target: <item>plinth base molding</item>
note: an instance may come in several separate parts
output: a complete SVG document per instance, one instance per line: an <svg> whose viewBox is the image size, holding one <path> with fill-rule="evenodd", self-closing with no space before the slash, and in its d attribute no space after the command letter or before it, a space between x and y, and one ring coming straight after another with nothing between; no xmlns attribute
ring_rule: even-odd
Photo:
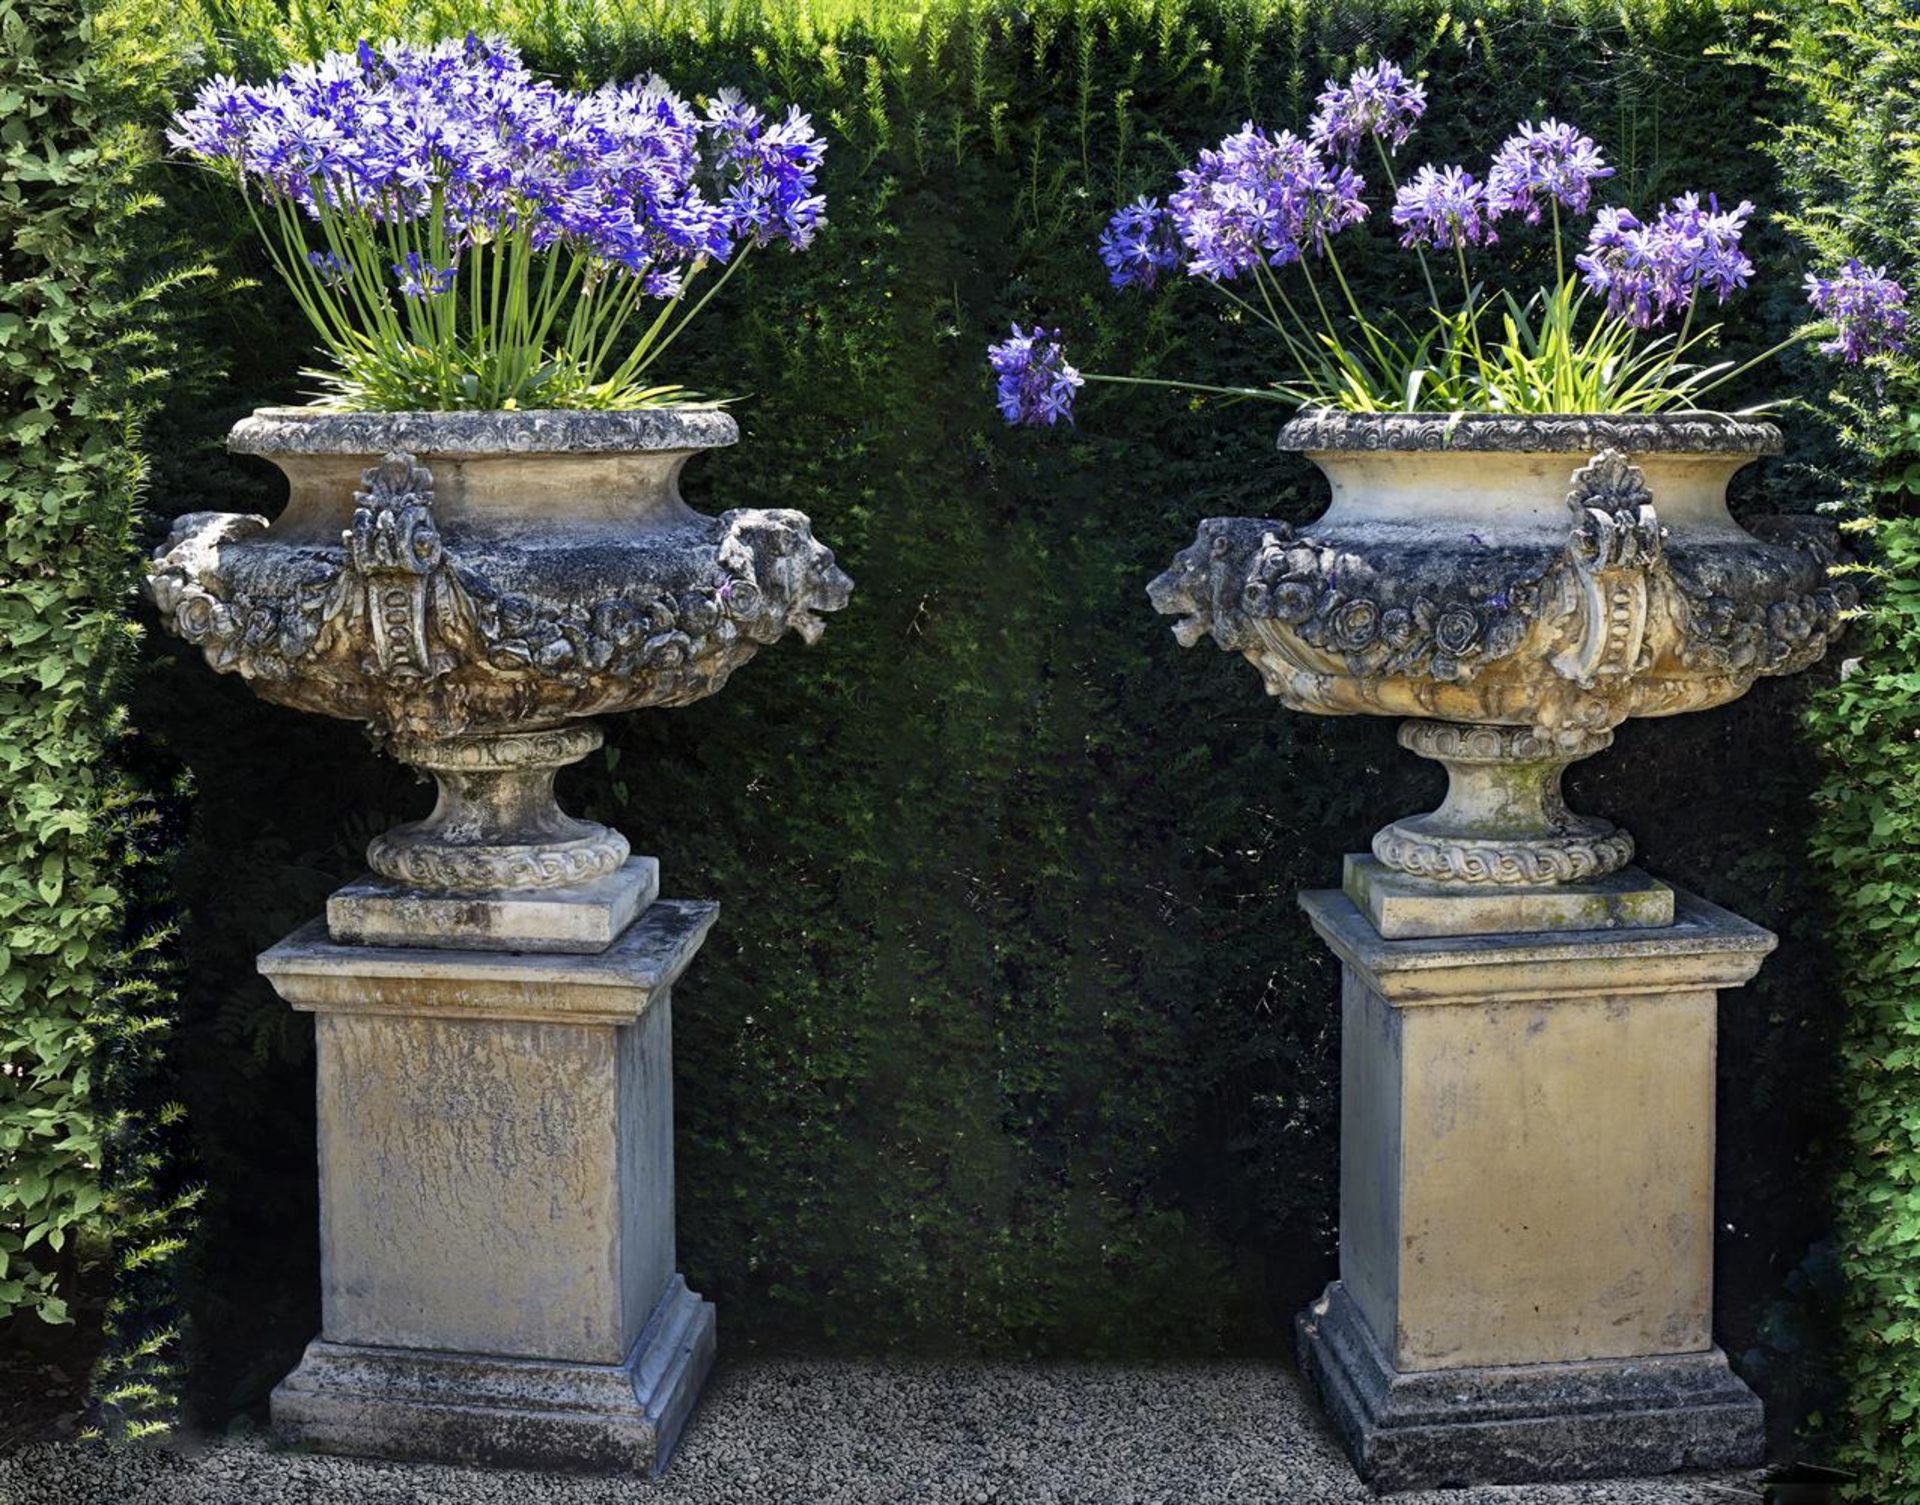
<svg viewBox="0 0 1920 1505"><path fill-rule="evenodd" d="M1380 1491L1611 1477L1644 1477L1683 1470L1753 1466L1763 1459L1764 1433L1761 1401L1732 1372L1718 1347L1695 1353L1577 1362L1396 1371L1340 1281L1296 1319L1300 1367L1363 1479Z"/></svg>
<svg viewBox="0 0 1920 1505"><path fill-rule="evenodd" d="M554 1471L658 1473L665 1468L715 1356L716 1309L675 1277L624 1364L607 1365L313 1341L296 1369L275 1388L270 1402L274 1431L282 1441L324 1452L420 1461Z"/></svg>

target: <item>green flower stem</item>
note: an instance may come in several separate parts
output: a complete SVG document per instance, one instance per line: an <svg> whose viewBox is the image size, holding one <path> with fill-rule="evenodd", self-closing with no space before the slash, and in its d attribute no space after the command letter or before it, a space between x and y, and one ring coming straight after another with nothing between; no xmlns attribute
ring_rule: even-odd
<svg viewBox="0 0 1920 1505"><path fill-rule="evenodd" d="M1691 390L1689 395L1696 399L1732 381L1790 349L1806 342L1823 331L1824 326L1816 324L1784 339L1760 354L1728 370L1711 381Z"/></svg>
<svg viewBox="0 0 1920 1505"><path fill-rule="evenodd" d="M1486 360L1480 334L1480 310L1475 307L1474 292L1469 276L1464 253L1464 245L1458 236L1456 227L1454 246L1456 261L1463 288L1462 312L1471 340L1476 367L1484 371Z"/></svg>
<svg viewBox="0 0 1920 1505"><path fill-rule="evenodd" d="M1268 324L1280 337L1287 347L1289 358L1304 368L1313 362L1310 346L1301 344L1301 335L1296 335L1279 317L1267 288L1257 272L1255 280L1267 309L1264 313L1247 300L1234 293L1221 282L1214 282L1210 284L1216 291L1256 319ZM1295 323L1299 323L1298 314L1287 304ZM1279 288L1274 278L1276 291L1280 291L1284 303L1286 297ZM1302 327L1302 334L1310 340L1310 334Z"/></svg>
<svg viewBox="0 0 1920 1505"><path fill-rule="evenodd" d="M622 382L634 380L666 350L745 262L753 248L750 242L741 246L700 300L649 350L644 342L633 352L611 380Z"/></svg>
<svg viewBox="0 0 1920 1505"><path fill-rule="evenodd" d="M1271 388L1250 388L1217 386L1167 379L1145 378L1081 372L1084 381L1113 384L1156 387L1230 396L1237 398L1290 403L1296 401L1291 395Z"/></svg>
<svg viewBox="0 0 1920 1505"><path fill-rule="evenodd" d="M1328 237L1325 246L1327 264L1332 270L1350 309L1383 373L1393 371L1395 363L1388 359L1381 347L1378 332L1361 310L1344 272L1332 242L1332 237ZM1306 264L1303 251L1301 264L1304 270Z"/></svg>
<svg viewBox="0 0 1920 1505"><path fill-rule="evenodd" d="M1378 135L1370 133L1371 140L1386 177L1390 195L1396 200L1399 186L1388 155ZM1437 311L1440 305L1436 289L1423 247L1416 241L1413 247L1429 294L1431 307Z"/></svg>

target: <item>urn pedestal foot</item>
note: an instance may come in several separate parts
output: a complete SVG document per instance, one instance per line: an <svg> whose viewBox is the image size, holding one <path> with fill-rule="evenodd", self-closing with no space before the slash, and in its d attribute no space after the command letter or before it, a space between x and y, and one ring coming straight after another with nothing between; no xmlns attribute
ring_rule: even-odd
<svg viewBox="0 0 1920 1505"><path fill-rule="evenodd" d="M545 1467L657 1469L667 1456L712 1360L714 1309L687 1291L676 1265L670 1012L674 984L698 951L718 911L713 903L661 900L651 904L607 949L589 956L337 944L315 919L260 956L259 968L290 1005L315 1014L322 1271L322 1331L300 1366L274 1394L274 1426L290 1439L329 1451Z"/></svg>
<svg viewBox="0 0 1920 1505"><path fill-rule="evenodd" d="M432 776L437 784L436 804L427 817L386 831L370 841L366 857L375 874L402 888L435 893L475 895L537 890L567 890L617 875L631 853L627 837L607 826L567 815L556 802L556 773L602 746L602 734L591 722L578 722L549 727L431 739L393 735L386 746L398 760ZM463 946L468 940L415 938L413 944Z"/></svg>
<svg viewBox="0 0 1920 1505"><path fill-rule="evenodd" d="M1776 942L1768 931L1679 891L1672 925L1657 929L1385 939L1344 893L1309 892L1300 901L1343 967L1340 1280L1299 1322L1303 1365L1364 1476L1384 1488L1597 1477L1759 1461L1759 1403L1727 1369L1712 1337L1715 993L1748 981Z"/></svg>
<svg viewBox="0 0 1920 1505"><path fill-rule="evenodd" d="M1542 890L1597 883L1624 868L1634 854L1633 838L1609 821L1569 811L1560 785L1565 768L1612 745L1612 731L1598 730L1549 739L1530 727L1411 719L1400 724L1400 745L1447 768L1449 791L1438 810L1393 821L1374 836L1371 850L1381 866L1419 884L1463 891ZM1563 929L1545 912L1506 927L1514 930ZM1482 933L1493 927L1471 925L1458 933Z"/></svg>

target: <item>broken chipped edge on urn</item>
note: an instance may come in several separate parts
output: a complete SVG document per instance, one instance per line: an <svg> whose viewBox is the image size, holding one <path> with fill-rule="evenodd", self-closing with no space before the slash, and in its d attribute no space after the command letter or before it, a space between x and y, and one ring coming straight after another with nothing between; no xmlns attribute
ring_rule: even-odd
<svg viewBox="0 0 1920 1505"><path fill-rule="evenodd" d="M697 1401L716 1355L717 1310L675 1275L624 1363L605 1365L312 1341L298 1366L273 1390L271 1405L273 1429L282 1442L329 1453L566 1472L664 1472Z"/></svg>
<svg viewBox="0 0 1920 1505"><path fill-rule="evenodd" d="M1720 1348L1631 1358L1397 1372L1341 1281L1295 1319L1300 1372L1319 1397L1342 1445L1365 1480L1379 1491L1653 1475L1688 1469L1747 1467L1762 1461L1765 1443L1762 1403L1731 1370Z"/></svg>
<svg viewBox="0 0 1920 1505"><path fill-rule="evenodd" d="M716 409L548 410L407 412L334 412L293 407L262 408L235 423L228 436L228 448L235 453L265 456L278 454L358 456L402 452L437 458L694 451L725 447L738 441L738 424L731 415Z"/></svg>
<svg viewBox="0 0 1920 1505"><path fill-rule="evenodd" d="M1324 411L1303 412L1280 429L1278 449L1309 454L1354 451L1560 453L1594 453L1611 448L1634 454L1655 453L1742 456L1776 455L1784 449L1783 435L1777 425L1719 414L1687 412L1645 415L1548 414L1528 416L1422 413L1362 414Z"/></svg>

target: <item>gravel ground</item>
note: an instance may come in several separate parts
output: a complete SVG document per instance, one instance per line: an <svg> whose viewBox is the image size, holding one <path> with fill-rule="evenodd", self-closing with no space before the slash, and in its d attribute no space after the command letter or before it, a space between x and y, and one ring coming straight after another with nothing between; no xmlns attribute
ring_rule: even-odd
<svg viewBox="0 0 1920 1505"><path fill-rule="evenodd" d="M754 1360L723 1367L715 1376L665 1480L600 1479L374 1463L273 1450L257 1439L226 1439L194 1449L115 1452L68 1443L40 1443L0 1459L0 1501L7 1505L640 1505L881 1505L984 1505L1329 1505L1370 1500L1289 1373L1277 1365L1233 1364L1144 1369ZM1398 1495L1394 1505L1755 1505L1760 1493L1752 1476L1695 1476L1674 1480L1496 1488Z"/></svg>

